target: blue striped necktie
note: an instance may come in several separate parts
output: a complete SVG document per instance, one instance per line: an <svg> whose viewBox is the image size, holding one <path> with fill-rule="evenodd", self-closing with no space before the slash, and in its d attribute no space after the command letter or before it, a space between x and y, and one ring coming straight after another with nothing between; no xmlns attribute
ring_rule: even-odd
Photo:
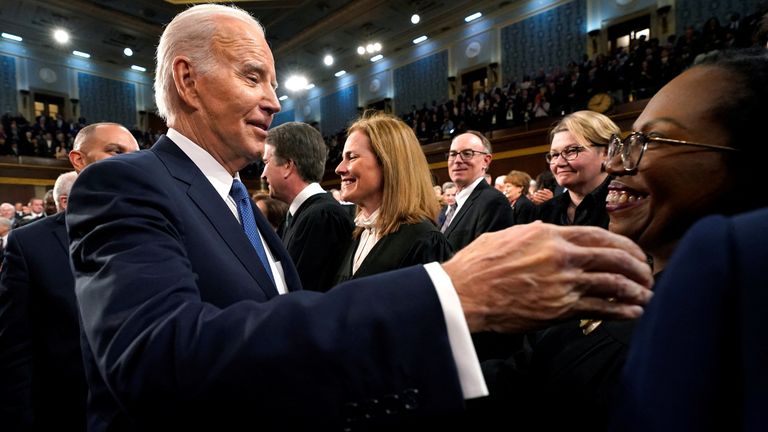
<svg viewBox="0 0 768 432"><path fill-rule="evenodd" d="M271 270L265 249L260 237L253 212L253 208L246 187L238 180L234 180L230 191L230 195L235 201L242 226L244 231L250 242L253 246L267 274L274 283L274 277Z"/></svg>

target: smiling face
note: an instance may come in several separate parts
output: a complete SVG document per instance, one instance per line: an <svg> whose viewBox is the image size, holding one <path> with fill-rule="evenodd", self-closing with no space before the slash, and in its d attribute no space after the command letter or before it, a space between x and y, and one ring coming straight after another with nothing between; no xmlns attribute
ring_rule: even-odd
<svg viewBox="0 0 768 432"><path fill-rule="evenodd" d="M555 134L552 140L550 154L560 153L567 149L574 148L583 148L574 160L568 161L562 156L552 160L549 167L559 185L567 188L572 191L582 195L588 194L602 183L605 177L601 172L601 166L605 152L605 147L585 147L578 143L575 136L570 131L562 131Z"/></svg>
<svg viewBox="0 0 768 432"><path fill-rule="evenodd" d="M268 129L274 114L280 110L275 91L277 85L273 56L261 31L256 25L228 17L220 17L217 36L212 43L212 50L215 57L214 67L207 71L200 70L200 65L191 64L189 78L193 83L189 95L189 104L193 105L194 111L188 120L180 119L191 132L191 139L206 150L233 174L252 162L262 157Z"/></svg>
<svg viewBox="0 0 768 432"><path fill-rule="evenodd" d="M729 172L735 168L726 163L729 156L726 152L698 147L650 141L635 175L627 175L620 169L611 169L608 173L619 176L610 184L606 207L610 217L610 230L633 239L657 260L666 260L677 242L694 221L707 214L728 210L723 203L734 193ZM696 67L680 75L660 90L648 104L633 126L633 130L642 132L651 137L660 137L729 147L729 134L710 110L730 93L728 83L735 78L722 69L710 67Z"/></svg>
<svg viewBox="0 0 768 432"><path fill-rule="evenodd" d="M474 155L466 160L459 156L448 160L448 168L451 181L457 185L459 189L463 189L485 174L485 172L490 164L492 157L490 154L486 154L474 153ZM453 140L450 147L450 151L461 152L465 150L472 150L479 152L486 153L487 151L480 138L470 133L466 133L458 136Z"/></svg>
<svg viewBox="0 0 768 432"><path fill-rule="evenodd" d="M371 142L367 135L356 129L349 136L345 143L343 151L343 159L336 169L335 173L341 176L341 196L343 200L357 204L366 215L370 215L378 209L381 205L383 193L383 172L378 160L372 149Z"/></svg>

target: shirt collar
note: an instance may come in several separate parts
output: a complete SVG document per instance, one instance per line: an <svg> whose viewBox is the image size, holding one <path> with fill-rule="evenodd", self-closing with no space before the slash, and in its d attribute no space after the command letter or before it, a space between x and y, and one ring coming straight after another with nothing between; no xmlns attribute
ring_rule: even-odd
<svg viewBox="0 0 768 432"><path fill-rule="evenodd" d="M456 194L455 200L456 198L457 210L459 209L468 198L480 182L485 180L483 176L481 176L474 181L469 185Z"/></svg>
<svg viewBox="0 0 768 432"><path fill-rule="evenodd" d="M366 217L362 211L358 213L355 219L355 225L361 227L365 229L375 229L375 225L379 215L379 208L368 217Z"/></svg>
<svg viewBox="0 0 768 432"><path fill-rule="evenodd" d="M289 210L290 215L294 216L297 211L306 200L312 196L323 193L326 193L318 183L314 182L304 188L294 199L290 205Z"/></svg>
<svg viewBox="0 0 768 432"><path fill-rule="evenodd" d="M233 182L233 178L227 170L209 153L201 147L174 129L170 128L165 135L170 139L185 153L202 172L225 202L228 198ZM239 180L239 173L237 173L234 178Z"/></svg>

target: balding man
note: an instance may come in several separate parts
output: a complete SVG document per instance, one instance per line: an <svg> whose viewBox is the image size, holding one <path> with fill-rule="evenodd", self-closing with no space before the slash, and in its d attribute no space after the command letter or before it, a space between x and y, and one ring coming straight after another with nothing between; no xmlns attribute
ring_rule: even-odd
<svg viewBox="0 0 768 432"><path fill-rule="evenodd" d="M237 172L262 157L272 116L279 111L274 60L260 23L243 10L209 3L184 10L165 27L157 48L155 94L158 111L168 122L169 132L149 150L96 163L82 172L70 197L67 221L85 344L83 351L90 391L88 415L90 431L197 430L348 430L380 426L395 431L400 423L463 410L464 400L488 393L468 336L470 330L523 331L581 311L610 316L636 316L649 295L651 276L642 251L626 239L603 230L533 224L491 237L442 265L434 263L347 282L324 293L302 290L298 275L280 239L251 202ZM569 266L586 261L572 254L589 256L589 269L555 271L553 262ZM487 259L492 252L498 257L536 255L530 260ZM604 296L622 299L610 303Z"/></svg>
<svg viewBox="0 0 768 432"><path fill-rule="evenodd" d="M447 156L449 176L457 188L453 209L448 208L441 229L453 248L458 251L466 246L483 233L498 231L511 226L513 222L512 214L506 197L500 192L492 187L484 180L486 172L492 160L492 151L490 142L481 132L469 131L454 137Z"/></svg>
<svg viewBox="0 0 768 432"><path fill-rule="evenodd" d="M58 213L34 223L14 230L10 236L0 277L0 422L4 431L29 430L53 430L86 431L85 410L87 389L85 381L80 344L80 334L72 271L70 264L65 216L70 191L79 171L89 164L114 155L139 150L136 141L126 128L114 123L101 123L88 126L79 132L69 158L76 170L58 176L53 189L53 195Z"/></svg>

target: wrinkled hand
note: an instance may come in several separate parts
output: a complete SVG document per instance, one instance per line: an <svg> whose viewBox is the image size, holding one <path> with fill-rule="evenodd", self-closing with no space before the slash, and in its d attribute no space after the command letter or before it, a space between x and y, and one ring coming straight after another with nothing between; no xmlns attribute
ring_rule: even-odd
<svg viewBox="0 0 768 432"><path fill-rule="evenodd" d="M652 274L642 250L627 238L597 227L564 227L536 222L531 224L515 226L499 232L484 234L443 264L457 291L470 331L525 332L573 317L619 319L636 318L642 314L642 306L651 299Z"/></svg>
<svg viewBox="0 0 768 432"><path fill-rule="evenodd" d="M549 189L543 188L538 190L531 195L530 199L533 203L538 205L551 199L554 197L554 193Z"/></svg>

